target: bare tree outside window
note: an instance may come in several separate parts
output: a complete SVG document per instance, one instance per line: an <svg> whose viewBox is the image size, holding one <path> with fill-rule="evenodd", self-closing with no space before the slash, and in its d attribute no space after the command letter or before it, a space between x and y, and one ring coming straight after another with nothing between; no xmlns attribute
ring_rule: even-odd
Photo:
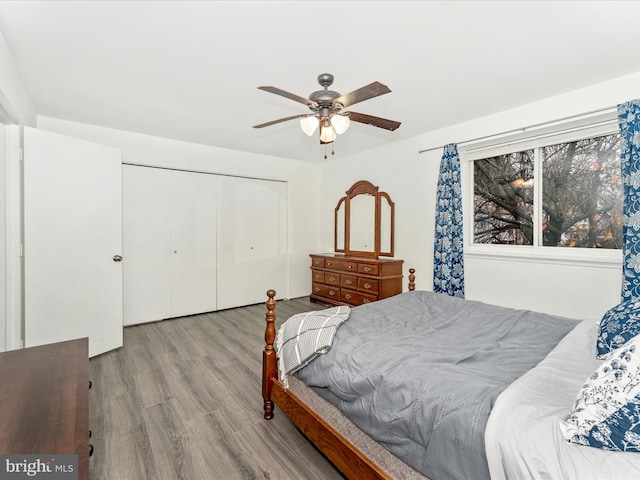
<svg viewBox="0 0 640 480"><path fill-rule="evenodd" d="M534 151L532 149L474 161L474 243L493 244L533 245L533 185Z"/></svg>
<svg viewBox="0 0 640 480"><path fill-rule="evenodd" d="M553 246L622 249L622 183L620 177L620 138L618 134L614 134L544 147L542 148L543 174L543 246Z"/></svg>
<svg viewBox="0 0 640 480"><path fill-rule="evenodd" d="M622 245L622 201L623 195L619 161L620 149L620 139L618 133L576 141L541 147L542 228L541 237L543 246L619 249ZM534 149L474 161L474 242L484 244L500 244L533 245L534 211Z"/></svg>

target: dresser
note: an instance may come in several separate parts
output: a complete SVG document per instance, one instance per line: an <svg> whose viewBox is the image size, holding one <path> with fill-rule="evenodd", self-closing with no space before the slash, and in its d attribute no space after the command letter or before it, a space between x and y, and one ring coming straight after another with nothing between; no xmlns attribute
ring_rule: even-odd
<svg viewBox="0 0 640 480"><path fill-rule="evenodd" d="M89 443L89 377L88 338L74 340L0 353L0 376L3 386L0 392L0 454L34 454L44 456L53 454L78 455L77 478L83 480L89 479L89 458L91 447Z"/></svg>
<svg viewBox="0 0 640 480"><path fill-rule="evenodd" d="M312 302L334 305L348 305L355 306L390 297L402 293L402 268L403 260L385 258L381 259L352 257L339 254L311 254L312 290L310 297Z"/></svg>

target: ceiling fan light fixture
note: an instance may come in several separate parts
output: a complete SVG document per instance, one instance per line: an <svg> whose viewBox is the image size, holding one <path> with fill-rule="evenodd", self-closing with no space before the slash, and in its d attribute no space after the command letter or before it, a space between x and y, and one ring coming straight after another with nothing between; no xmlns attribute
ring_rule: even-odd
<svg viewBox="0 0 640 480"><path fill-rule="evenodd" d="M330 143L334 141L337 137L336 131L334 129L331 125L329 121L325 121L320 128L320 138L321 142L326 143Z"/></svg>
<svg viewBox="0 0 640 480"><path fill-rule="evenodd" d="M334 114L331 118L331 124L336 133L336 134L340 135L346 132L350 125L350 120L349 116L345 115L338 114Z"/></svg>
<svg viewBox="0 0 640 480"><path fill-rule="evenodd" d="M312 136L314 132L315 132L319 125L319 120L316 116L310 115L300 119L300 126L304 133L308 136Z"/></svg>

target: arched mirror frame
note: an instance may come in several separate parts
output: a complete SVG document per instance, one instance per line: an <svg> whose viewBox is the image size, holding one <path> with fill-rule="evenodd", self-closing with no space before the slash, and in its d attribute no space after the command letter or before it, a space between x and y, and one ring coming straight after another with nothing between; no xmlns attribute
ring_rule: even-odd
<svg viewBox="0 0 640 480"><path fill-rule="evenodd" d="M365 180L360 180L354 184L338 202L334 212L334 250L347 256L368 257L376 258L379 256L394 257L394 214L395 206L389 195L385 192L380 192L378 187ZM351 200L358 195L370 195L374 197L373 227L374 235L374 245L371 251L354 250L350 247L351 229L352 225L351 218ZM386 225L381 224L383 201L388 205L389 212L383 217L390 224ZM385 235L384 244L390 247L387 251L381 251L382 235Z"/></svg>

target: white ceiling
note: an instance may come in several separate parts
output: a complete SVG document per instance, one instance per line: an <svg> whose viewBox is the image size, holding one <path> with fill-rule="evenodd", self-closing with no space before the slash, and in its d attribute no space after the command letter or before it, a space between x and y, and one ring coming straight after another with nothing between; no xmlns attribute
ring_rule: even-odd
<svg viewBox="0 0 640 480"><path fill-rule="evenodd" d="M4 1L0 1L0 26L37 114L209 145L307 161L320 161L324 152L317 137L305 137L295 120L256 130L252 125L308 111L304 105L255 88L259 85L272 85L304 97L321 88L315 78L326 71L335 75L334 89L343 94L377 80L389 86L393 92L355 105L351 110L403 122L395 132L355 123L334 144L338 157L355 153L620 76L640 71L640 28L640 2L534 1L157 1Z"/></svg>

